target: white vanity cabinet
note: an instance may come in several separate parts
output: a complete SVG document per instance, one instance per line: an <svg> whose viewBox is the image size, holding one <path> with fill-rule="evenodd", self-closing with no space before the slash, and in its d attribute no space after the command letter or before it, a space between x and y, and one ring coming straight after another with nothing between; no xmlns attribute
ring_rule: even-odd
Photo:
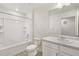
<svg viewBox="0 0 79 59"><path fill-rule="evenodd" d="M64 52L61 53L57 56L72 56Z"/></svg>
<svg viewBox="0 0 79 59"><path fill-rule="evenodd" d="M66 46L66 44L64 44L56 42L47 41L43 40L45 41L42 41L42 46L43 56L79 56L79 49L75 48L76 47Z"/></svg>
<svg viewBox="0 0 79 59"><path fill-rule="evenodd" d="M79 50L78 49L74 49L74 48L61 46L60 49L60 54L62 57L65 53L66 55L67 56L79 56Z"/></svg>
<svg viewBox="0 0 79 59"><path fill-rule="evenodd" d="M42 44L43 56L56 56L58 53L59 52L58 45L51 43L52 42L43 41Z"/></svg>

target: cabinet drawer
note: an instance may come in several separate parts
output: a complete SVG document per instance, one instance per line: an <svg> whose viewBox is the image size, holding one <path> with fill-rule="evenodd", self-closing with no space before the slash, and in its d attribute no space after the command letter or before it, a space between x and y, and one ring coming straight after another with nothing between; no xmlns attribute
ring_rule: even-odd
<svg viewBox="0 0 79 59"><path fill-rule="evenodd" d="M74 49L72 48L61 46L60 49L61 52L64 52L70 55L75 56L79 56L79 50Z"/></svg>
<svg viewBox="0 0 79 59"><path fill-rule="evenodd" d="M51 43L52 42L43 41L43 45L53 49L58 49L58 45Z"/></svg>

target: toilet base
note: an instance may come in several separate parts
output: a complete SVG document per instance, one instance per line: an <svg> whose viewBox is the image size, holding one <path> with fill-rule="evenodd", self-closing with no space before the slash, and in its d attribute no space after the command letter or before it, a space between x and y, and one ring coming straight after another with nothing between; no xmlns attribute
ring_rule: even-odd
<svg viewBox="0 0 79 59"><path fill-rule="evenodd" d="M37 50L33 50L35 51L28 52L28 56L36 56L37 54Z"/></svg>
<svg viewBox="0 0 79 59"><path fill-rule="evenodd" d="M34 44L32 44L28 46L27 47L26 49L28 56L35 56L37 53L37 48L38 46Z"/></svg>

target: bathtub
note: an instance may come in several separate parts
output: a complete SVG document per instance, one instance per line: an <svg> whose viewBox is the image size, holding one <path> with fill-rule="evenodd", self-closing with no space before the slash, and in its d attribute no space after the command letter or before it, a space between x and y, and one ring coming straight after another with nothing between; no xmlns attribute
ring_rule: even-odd
<svg viewBox="0 0 79 59"><path fill-rule="evenodd" d="M9 43L7 44L3 43L5 44L0 44L0 56L14 56L21 52L25 50L27 45L30 43L28 42L22 42L16 43L18 42L14 43Z"/></svg>

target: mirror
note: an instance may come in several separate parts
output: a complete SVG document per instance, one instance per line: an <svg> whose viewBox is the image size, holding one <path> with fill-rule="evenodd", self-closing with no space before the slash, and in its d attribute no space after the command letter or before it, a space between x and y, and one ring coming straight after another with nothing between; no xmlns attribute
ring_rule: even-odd
<svg viewBox="0 0 79 59"><path fill-rule="evenodd" d="M72 17L68 17L64 18L61 19L61 35L65 35L72 36L76 36L75 31L75 17L73 15Z"/></svg>
<svg viewBox="0 0 79 59"><path fill-rule="evenodd" d="M71 36L75 37L79 37L79 20L78 22L79 16L78 18L79 14L79 9L78 5L79 5L78 3L74 4L76 3L72 3L72 4L68 6L64 6L64 7L59 9L59 8L54 9L49 11L49 16L50 22L49 20L50 24L49 22L50 29L50 33L60 35Z"/></svg>

